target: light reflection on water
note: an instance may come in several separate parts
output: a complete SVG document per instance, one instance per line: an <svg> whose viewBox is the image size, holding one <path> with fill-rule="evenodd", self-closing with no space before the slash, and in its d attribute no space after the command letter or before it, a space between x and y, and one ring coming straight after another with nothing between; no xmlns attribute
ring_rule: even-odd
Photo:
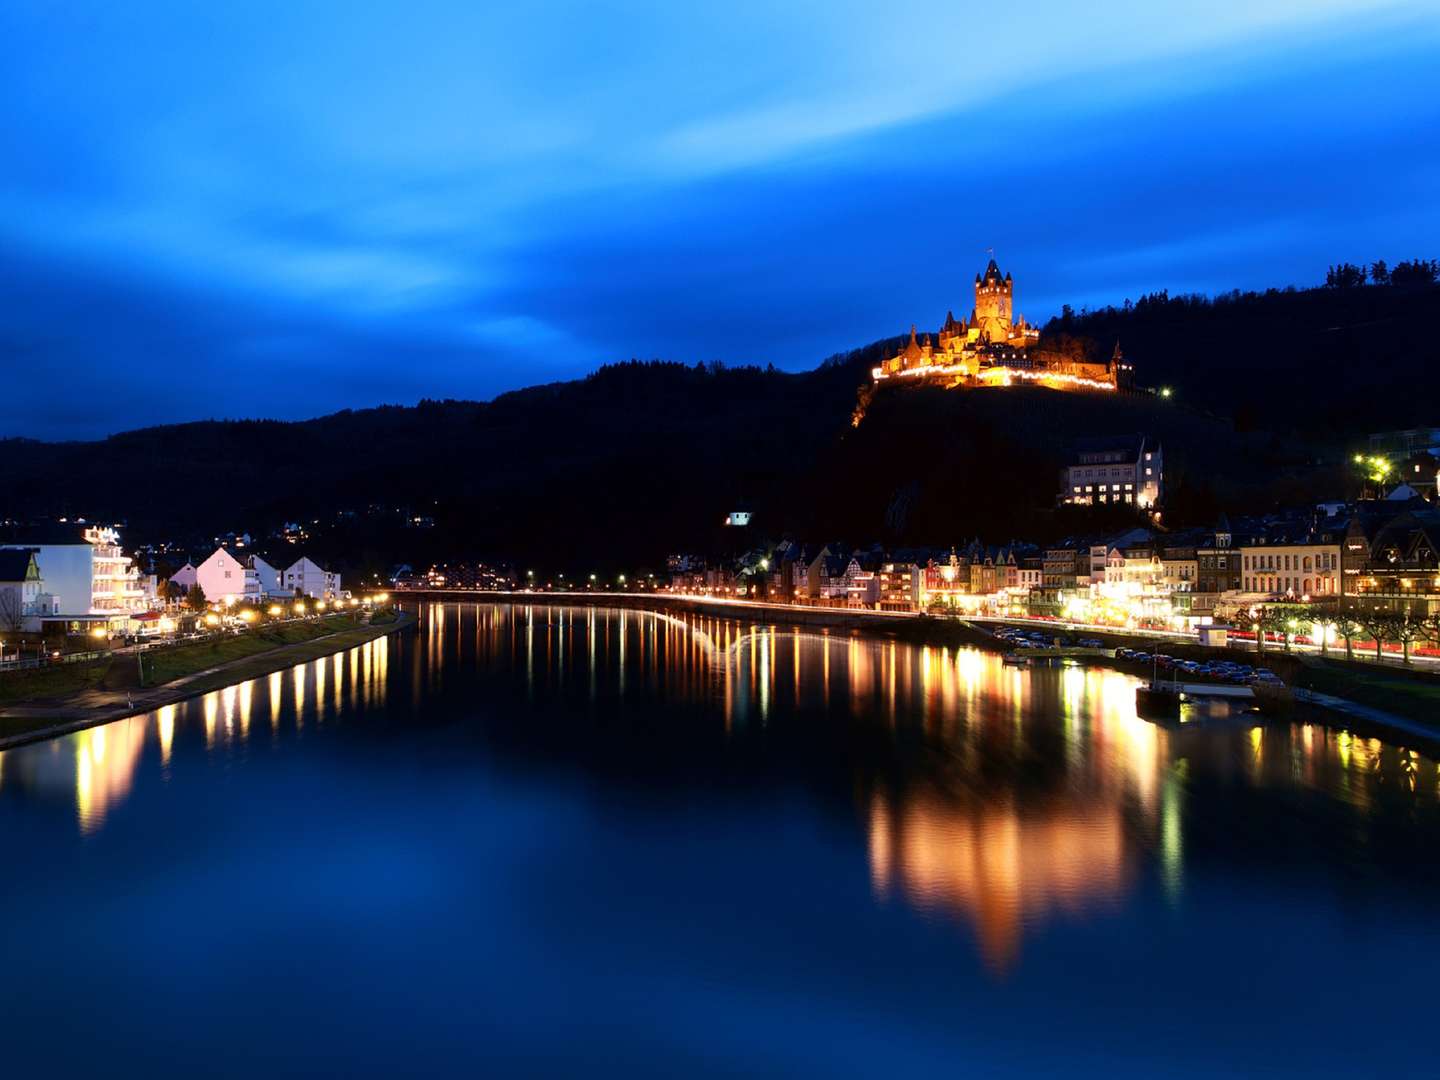
<svg viewBox="0 0 1440 1080"><path fill-rule="evenodd" d="M197 736L208 753L232 753L247 744L257 708L264 710L262 724L277 734L288 721L298 733L304 726L306 700L318 700L330 667L334 684L333 708L337 711L349 705L383 706L390 638L381 638L356 648L296 666L287 674L280 672L206 693L194 702L175 704L37 744L0 753L0 789L52 803L71 792L79 832L93 834L123 805L137 781L148 747L153 746L158 780L168 778L177 741ZM365 675L344 694L339 690L342 672L364 669ZM186 719L199 723L186 731ZM263 681L266 696L257 695Z"/></svg>
<svg viewBox="0 0 1440 1080"><path fill-rule="evenodd" d="M0 797L71 804L80 834L93 837L142 784L162 783L203 756L241 762L254 736L284 752L288 742L344 725L358 710L385 711L397 697L417 714L451 682L470 688L477 673L514 687L524 703L580 709L617 701L656 710L674 723L719 724L726 741L750 745L807 717L818 740L840 740L849 756L861 858L877 904L902 903L929 917L952 918L971 928L984 963L1000 974L1015 964L1028 929L1058 918L1084 917L1116 908L1149 872L1172 904L1183 901L1197 767L1215 783L1275 792L1316 791L1363 819L1380 797L1434 803L1440 779L1434 760L1411 749L1310 724L1258 725L1250 718L1163 730L1135 716L1133 677L1100 668L1016 669L985 652L815 632L741 620L616 610L519 605L429 604L422 609L418 633L403 641L385 638L170 707L0 755ZM847 743L846 725L857 725L868 735Z"/></svg>

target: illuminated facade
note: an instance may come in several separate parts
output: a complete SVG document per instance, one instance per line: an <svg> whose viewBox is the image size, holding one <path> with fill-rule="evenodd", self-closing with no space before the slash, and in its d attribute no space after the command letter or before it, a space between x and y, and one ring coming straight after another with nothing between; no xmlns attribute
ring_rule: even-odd
<svg viewBox="0 0 1440 1080"><path fill-rule="evenodd" d="M1064 505L1132 505L1142 509L1153 508L1163 497L1163 453L1159 443L1142 435L1083 440L1076 447L1070 462L1064 469L1057 502Z"/></svg>
<svg viewBox="0 0 1440 1080"><path fill-rule="evenodd" d="M153 578L143 578L131 558L123 554L118 531L112 527L77 524L64 526L40 537L36 543L4 545L8 548L27 548L33 551L47 592L54 596L54 616L77 621L112 621L123 625L130 617L155 607Z"/></svg>
<svg viewBox="0 0 1440 1080"><path fill-rule="evenodd" d="M1119 372L1126 369L1117 346L1111 359L1098 363L1078 358L1032 354L1040 339L1039 330L1013 314L1013 279L1009 273L1002 275L993 258L974 284L974 305L968 319L956 320L951 311L933 343L929 334L919 336L912 324L909 342L895 355L872 370L874 380L909 379L936 381L952 386L1006 386L1029 382L1057 389L1114 391L1119 385Z"/></svg>

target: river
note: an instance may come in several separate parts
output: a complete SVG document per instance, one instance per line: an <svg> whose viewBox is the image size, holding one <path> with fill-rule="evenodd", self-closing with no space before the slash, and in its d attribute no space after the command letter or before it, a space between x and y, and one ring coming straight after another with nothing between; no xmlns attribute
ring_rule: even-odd
<svg viewBox="0 0 1440 1080"><path fill-rule="evenodd" d="M1437 935L1440 772L1427 752L1339 729L1216 715L1166 729L1136 718L1132 677L1098 668L1015 669L991 655L723 619L590 608L420 603L418 628L184 703L0 755L0 1031L12 1075L414 1075L845 1076L986 1074L1293 1075L1425 1072Z"/></svg>

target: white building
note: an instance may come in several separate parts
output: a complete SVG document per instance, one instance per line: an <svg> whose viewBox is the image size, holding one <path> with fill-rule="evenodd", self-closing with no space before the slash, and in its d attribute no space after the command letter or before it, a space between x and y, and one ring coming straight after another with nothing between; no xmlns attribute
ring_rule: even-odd
<svg viewBox="0 0 1440 1080"><path fill-rule="evenodd" d="M316 599L332 599L340 595L341 583L340 575L324 569L307 557L301 557L283 572L281 582L284 592L291 594L297 593Z"/></svg>
<svg viewBox="0 0 1440 1080"><path fill-rule="evenodd" d="M1159 443L1143 435L1132 435L1109 439L1080 440L1063 472L1057 503L1072 505L1133 505L1146 510L1155 506L1163 496L1163 457Z"/></svg>
<svg viewBox="0 0 1440 1080"><path fill-rule="evenodd" d="M258 581L248 570L244 560L222 547L204 560L196 570L196 580L208 602L228 605L244 601L256 602L260 597Z"/></svg>
<svg viewBox="0 0 1440 1080"><path fill-rule="evenodd" d="M288 591L282 587L280 572L260 556L253 554L240 556L221 546L194 571L196 580L209 602L229 605L240 602L258 603L270 598L288 595Z"/></svg>
<svg viewBox="0 0 1440 1080"><path fill-rule="evenodd" d="M25 549L0 550L0 632L39 632L43 619L56 613L56 601L52 594L45 592L43 580L33 551Z"/></svg>
<svg viewBox="0 0 1440 1080"><path fill-rule="evenodd" d="M114 528L77 523L58 528L40 536L38 542L6 544L6 549L27 548L33 550L46 589L55 599L56 615L78 621L95 621L99 618L122 624L132 615L148 610L153 604L153 591L147 591L141 580L139 570L121 550L118 531Z"/></svg>
<svg viewBox="0 0 1440 1080"><path fill-rule="evenodd" d="M188 590L198 583L197 568L188 562L173 574L168 580L183 590Z"/></svg>

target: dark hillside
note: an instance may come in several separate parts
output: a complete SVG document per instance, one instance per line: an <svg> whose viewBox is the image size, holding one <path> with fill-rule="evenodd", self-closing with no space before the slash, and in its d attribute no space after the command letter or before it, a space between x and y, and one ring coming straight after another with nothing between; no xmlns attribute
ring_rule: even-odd
<svg viewBox="0 0 1440 1080"><path fill-rule="evenodd" d="M1372 285L1222 294L1214 299L1153 293L1130 306L1062 316L1047 325L1046 334L1065 332L1091 338L1107 349L1118 339L1127 356L1136 363L1138 380L1148 385L1173 385L1188 403L1236 418L1242 428L1305 432L1353 440L1369 431L1440 424L1440 384L1432 377L1440 352L1440 287L1421 283L1412 286Z"/></svg>

